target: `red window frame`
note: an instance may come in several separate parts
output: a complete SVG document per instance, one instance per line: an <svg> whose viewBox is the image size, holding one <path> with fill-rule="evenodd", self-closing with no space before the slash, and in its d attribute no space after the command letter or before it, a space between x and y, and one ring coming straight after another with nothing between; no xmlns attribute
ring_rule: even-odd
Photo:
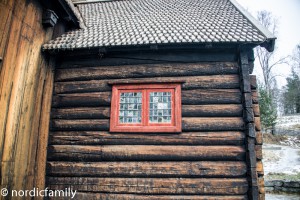
<svg viewBox="0 0 300 200"><path fill-rule="evenodd" d="M112 88L111 113L110 118L110 132L160 132L164 133L167 132L181 132L182 129L181 124L181 84L171 83L164 83L162 84L127 84L113 85ZM119 115L120 93L125 91L128 92L142 92L142 123L119 123ZM149 123L149 96L150 92L171 92L172 103L171 104L171 123Z"/></svg>

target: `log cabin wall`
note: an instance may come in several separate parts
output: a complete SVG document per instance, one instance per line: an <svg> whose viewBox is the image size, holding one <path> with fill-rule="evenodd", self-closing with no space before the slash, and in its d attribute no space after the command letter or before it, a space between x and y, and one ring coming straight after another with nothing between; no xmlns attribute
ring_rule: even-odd
<svg viewBox="0 0 300 200"><path fill-rule="evenodd" d="M51 127L49 137L47 168L47 186L52 189L62 189L70 187L78 191L76 198L109 199L248 199L249 182L245 143L247 139L244 116L243 94L240 84L240 67L235 54L213 53L209 56L195 53L177 53L173 56L162 54L155 55L156 60L146 54L130 58L109 56L96 58L64 57L56 67L51 116ZM116 81L125 83L161 81L161 82L178 80L185 81L182 85L182 133L163 134L159 133L109 133L111 86L107 83ZM255 77L251 77L251 87L255 90ZM257 109L253 109L257 117L259 114ZM253 100L257 102L257 98L254 93Z"/></svg>
<svg viewBox="0 0 300 200"><path fill-rule="evenodd" d="M6 188L10 191L13 189L18 190L31 190L35 187L44 188L46 156L46 151L48 135L51 103L53 84L53 61L49 59L41 53L41 45L54 37L54 35L61 34L61 30L54 33L52 27L43 27L42 22L42 14L44 8L39 0L1 0L0 3L0 107L0 148L1 170L1 189ZM11 199L11 192L5 197L1 195L0 199Z"/></svg>

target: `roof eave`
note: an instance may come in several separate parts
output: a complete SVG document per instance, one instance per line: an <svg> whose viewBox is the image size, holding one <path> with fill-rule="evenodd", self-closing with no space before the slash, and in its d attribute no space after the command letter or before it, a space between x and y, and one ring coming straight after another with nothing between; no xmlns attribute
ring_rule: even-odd
<svg viewBox="0 0 300 200"><path fill-rule="evenodd" d="M230 0L231 3L235 6L238 11L246 17L249 21L251 23L266 37L266 40L259 45L265 48L270 52L272 52L274 49L276 37L266 28L262 25L261 26L260 22L256 19L245 9L238 3L234 0Z"/></svg>

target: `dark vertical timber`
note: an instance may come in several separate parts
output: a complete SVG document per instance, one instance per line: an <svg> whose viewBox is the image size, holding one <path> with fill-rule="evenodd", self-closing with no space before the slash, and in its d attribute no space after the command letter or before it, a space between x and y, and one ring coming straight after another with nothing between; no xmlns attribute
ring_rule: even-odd
<svg viewBox="0 0 300 200"><path fill-rule="evenodd" d="M241 51L240 56L240 71L241 89L243 96L243 105L244 111L243 115L246 127L246 143L247 149L246 153L247 169L247 175L248 181L250 188L248 192L249 199L255 200L259 199L258 180L256 170L256 164L255 141L255 136L254 119L254 115L252 103L251 88L249 71L249 67L247 51Z"/></svg>

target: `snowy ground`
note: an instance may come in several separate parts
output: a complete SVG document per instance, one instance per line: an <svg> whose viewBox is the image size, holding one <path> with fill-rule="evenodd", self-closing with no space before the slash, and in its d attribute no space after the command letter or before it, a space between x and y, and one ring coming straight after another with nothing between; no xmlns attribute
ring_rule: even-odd
<svg viewBox="0 0 300 200"><path fill-rule="evenodd" d="M294 137L288 137L287 140L280 142L284 145L266 144L266 142L263 146L263 160L265 175L265 180L273 178L272 174L277 173L283 175L283 177L299 177L300 169L300 148L299 141ZM286 194L270 194L266 193L266 200L300 200L300 194L292 194L294 195Z"/></svg>
<svg viewBox="0 0 300 200"><path fill-rule="evenodd" d="M264 144L263 149L263 160L265 175L269 174L270 173L276 173L295 174L300 173L300 148L298 147L292 147L280 145L268 144Z"/></svg>
<svg viewBox="0 0 300 200"><path fill-rule="evenodd" d="M296 195L287 195L271 194L266 194L266 200L299 200L300 198L300 196Z"/></svg>

